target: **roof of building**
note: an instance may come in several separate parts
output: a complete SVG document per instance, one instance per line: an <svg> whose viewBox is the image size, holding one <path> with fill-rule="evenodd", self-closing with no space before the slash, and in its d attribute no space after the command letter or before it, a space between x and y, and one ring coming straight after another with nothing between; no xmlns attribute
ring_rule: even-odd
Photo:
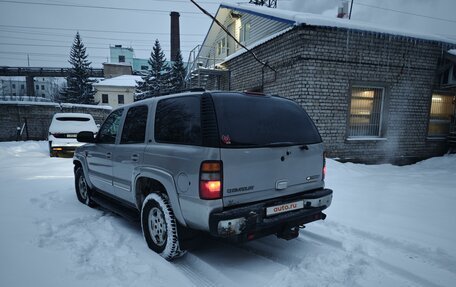
<svg viewBox="0 0 456 287"><path fill-rule="evenodd" d="M360 21L329 17L315 14L276 9L253 5L245 3L241 4L221 3L220 8L226 8L256 15L292 25L299 25L303 24L313 26L343 28L357 30L396 35L420 39L427 40L451 43L456 43L456 40L437 35L433 35L418 33L411 31L390 28L375 24Z"/></svg>
<svg viewBox="0 0 456 287"><path fill-rule="evenodd" d="M131 75L122 75L120 76L119 76L103 80L97 83L94 83L93 86L110 86L110 87L114 86L119 87L134 87L137 85L137 81L142 81L142 80L141 76Z"/></svg>

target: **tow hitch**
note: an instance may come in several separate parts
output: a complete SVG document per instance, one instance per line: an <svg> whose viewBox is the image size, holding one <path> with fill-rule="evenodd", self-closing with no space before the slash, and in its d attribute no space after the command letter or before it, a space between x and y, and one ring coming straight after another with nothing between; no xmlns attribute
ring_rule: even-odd
<svg viewBox="0 0 456 287"><path fill-rule="evenodd" d="M282 228L282 230L277 233L277 237L280 238L287 240L290 240L295 238L298 237L299 233L299 229L301 229L305 228L304 224L317 220L323 220L326 218L326 214L325 214L321 212L311 216L306 220L300 224L298 225L287 225Z"/></svg>
<svg viewBox="0 0 456 287"><path fill-rule="evenodd" d="M277 232L277 237L280 238L287 240L290 240L295 238L298 237L299 233L299 226L287 227L286 225L278 234Z"/></svg>

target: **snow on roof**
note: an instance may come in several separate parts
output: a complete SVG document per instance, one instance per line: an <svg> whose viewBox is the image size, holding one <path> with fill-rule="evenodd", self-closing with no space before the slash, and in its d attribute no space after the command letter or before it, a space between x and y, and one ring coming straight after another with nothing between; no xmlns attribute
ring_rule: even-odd
<svg viewBox="0 0 456 287"><path fill-rule="evenodd" d="M129 87L135 87L137 81L142 81L142 80L141 76L131 75L122 75L120 76L103 80L98 83L94 83L93 86L110 86Z"/></svg>
<svg viewBox="0 0 456 287"><path fill-rule="evenodd" d="M247 3L239 4L223 3L219 6L222 8L226 8L248 13L295 25L305 24L306 25L328 27L342 28L366 31L389 34L415 38L427 40L451 43L456 43L456 40L451 39L436 35L430 35L418 33L412 31L400 30L360 21L337 18L336 17L332 18L321 15L299 12L278 9L274 9L253 5Z"/></svg>
<svg viewBox="0 0 456 287"><path fill-rule="evenodd" d="M456 56L456 49L451 49L447 51L449 54L454 55Z"/></svg>
<svg viewBox="0 0 456 287"><path fill-rule="evenodd" d="M250 50L251 50L257 46L258 46L271 40L274 38L279 36L287 32L292 29L294 28L292 27L290 27L283 30L266 37L259 40L247 46L246 47ZM247 50L243 48L240 48L239 50L225 58L223 62L226 62L246 52L247 52Z"/></svg>

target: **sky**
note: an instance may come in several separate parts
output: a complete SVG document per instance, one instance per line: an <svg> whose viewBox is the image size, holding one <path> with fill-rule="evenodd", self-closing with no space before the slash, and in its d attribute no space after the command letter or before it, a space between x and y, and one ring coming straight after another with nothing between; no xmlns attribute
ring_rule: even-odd
<svg viewBox="0 0 456 287"><path fill-rule="evenodd" d="M203 41L211 23L211 19L204 15L188 0L137 0L133 1L105 0L0 0L0 66L68 67L68 57L75 34L79 31L93 67L101 67L103 62L109 61L109 45L121 45L134 48L135 56L139 58L149 58L155 38L159 40L167 58L169 59L170 38L170 24L169 11L180 12L181 48L185 62L191 50ZM456 40L456 0L354 0L352 19L376 24L383 26L427 34L438 34ZM340 0L277 0L278 8L288 10L312 13L335 17ZM197 2L214 15L221 1L217 0L197 0ZM247 3L249 0L225 0L224 3Z"/></svg>

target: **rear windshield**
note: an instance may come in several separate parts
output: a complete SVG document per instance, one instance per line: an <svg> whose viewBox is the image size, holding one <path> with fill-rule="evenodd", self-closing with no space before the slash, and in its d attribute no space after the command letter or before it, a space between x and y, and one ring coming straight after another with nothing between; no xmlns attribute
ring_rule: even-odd
<svg viewBox="0 0 456 287"><path fill-rule="evenodd" d="M213 99L217 116L221 142L222 147L250 147L273 146L283 146L303 144L312 144L321 142L321 138L313 122L304 110L299 105L292 101L283 98L277 97L242 94L214 94Z"/></svg>
<svg viewBox="0 0 456 287"><path fill-rule="evenodd" d="M56 119L59 121L73 121L86 122L91 120L89 118L73 117L57 117Z"/></svg>

